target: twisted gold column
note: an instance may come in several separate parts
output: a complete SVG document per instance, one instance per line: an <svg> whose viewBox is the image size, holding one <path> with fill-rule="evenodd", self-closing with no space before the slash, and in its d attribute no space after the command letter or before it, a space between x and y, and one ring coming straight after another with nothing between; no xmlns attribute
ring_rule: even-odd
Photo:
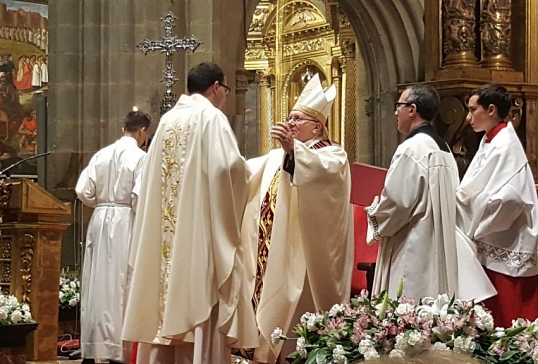
<svg viewBox="0 0 538 364"><path fill-rule="evenodd" d="M259 86L260 101L259 112L260 117L259 124L259 149L260 155L264 155L268 153L271 149L271 142L270 131L272 123L272 109L270 81L268 77L262 77L258 84Z"/></svg>
<svg viewBox="0 0 538 364"><path fill-rule="evenodd" d="M345 70L345 77L343 77L343 85L345 85L345 98L343 101L344 110L341 112L344 116L343 134L343 146L348 155L348 160L352 162L356 161L357 147L356 139L357 119L356 107L357 99L357 90L355 48L355 44L346 42L343 42L342 51L344 56L343 59L345 66L342 70Z"/></svg>
<svg viewBox="0 0 538 364"><path fill-rule="evenodd" d="M511 0L481 0L480 24L482 47L482 65L486 67L501 70L513 70L510 58L511 38Z"/></svg>
<svg viewBox="0 0 538 364"><path fill-rule="evenodd" d="M443 53L444 57L442 62L443 66L477 65L477 60L475 54L476 37L475 34L475 18L476 0L443 0L442 3Z"/></svg>

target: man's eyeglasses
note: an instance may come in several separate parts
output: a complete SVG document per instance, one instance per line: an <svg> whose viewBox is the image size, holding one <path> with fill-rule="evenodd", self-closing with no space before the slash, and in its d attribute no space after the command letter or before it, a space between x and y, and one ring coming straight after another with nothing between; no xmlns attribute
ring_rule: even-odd
<svg viewBox="0 0 538 364"><path fill-rule="evenodd" d="M218 81L220 86L224 87L225 89L225 94L226 96L230 93L231 89L230 87L219 81Z"/></svg>
<svg viewBox="0 0 538 364"><path fill-rule="evenodd" d="M285 119L285 122L289 124L291 123L296 124L303 124L307 122L319 122L319 121L314 119L310 119L298 117L289 117Z"/></svg>
<svg viewBox="0 0 538 364"><path fill-rule="evenodd" d="M395 109L397 109L401 106L410 106L414 103L406 102L395 102Z"/></svg>

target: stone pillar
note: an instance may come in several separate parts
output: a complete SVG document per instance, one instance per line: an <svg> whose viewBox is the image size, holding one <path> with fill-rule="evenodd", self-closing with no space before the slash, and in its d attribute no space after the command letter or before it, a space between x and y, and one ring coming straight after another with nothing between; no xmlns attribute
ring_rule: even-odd
<svg viewBox="0 0 538 364"><path fill-rule="evenodd" d="M235 75L236 81L235 96L235 114L233 118L232 127L238 141L238 145L240 150L243 155L245 154L245 111L246 107L245 100L245 95L248 90L248 81L246 73L244 69L236 70Z"/></svg>
<svg viewBox="0 0 538 364"><path fill-rule="evenodd" d="M482 47L482 65L486 67L498 70L513 70L510 58L511 46L511 0L481 0L480 24Z"/></svg>
<svg viewBox="0 0 538 364"><path fill-rule="evenodd" d="M68 0L60 2L50 2L49 7L49 60L49 72L47 149L56 151L48 159L47 169L53 173L47 173L46 189L55 191L56 196L67 199L73 199L72 191L81 170L96 151L120 138L123 118L134 105L153 116L155 129L159 116L159 104L165 88L161 81L164 68L164 56L158 53L145 55L135 47L143 38L158 39L164 35L163 22L159 19L170 9L178 18L174 32L180 36L186 35L185 7L184 0L172 2L153 2L142 0L134 3L128 0L106 1L84 1ZM174 63L186 58L185 51L174 55ZM184 84L183 70L176 68L180 82ZM62 190L70 191L71 195L67 198Z"/></svg>
<svg viewBox="0 0 538 364"><path fill-rule="evenodd" d="M357 83L355 51L355 43L343 42L342 50L343 52L343 60L345 63L345 71L346 75L345 80L345 100L343 100L345 107L346 108L342 111L345 116L345 123L342 130L344 131L343 143L342 143L348 155L348 159L352 162L354 162L356 158L357 143L356 142L357 117L356 106L357 100L356 96L357 90Z"/></svg>
<svg viewBox="0 0 538 364"><path fill-rule="evenodd" d="M475 16L476 2L466 2L450 0L443 0L442 16L443 50L443 66L452 66L477 65L477 60L475 54L476 39L475 30Z"/></svg>
<svg viewBox="0 0 538 364"><path fill-rule="evenodd" d="M271 142L270 131L272 123L272 114L271 83L269 77L265 76L258 82L259 88L260 101L259 108L259 155L266 155L271 149Z"/></svg>

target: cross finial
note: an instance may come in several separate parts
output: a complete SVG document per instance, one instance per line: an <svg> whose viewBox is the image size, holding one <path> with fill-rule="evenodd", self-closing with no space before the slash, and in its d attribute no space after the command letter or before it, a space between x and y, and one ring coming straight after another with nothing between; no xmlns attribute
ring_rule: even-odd
<svg viewBox="0 0 538 364"><path fill-rule="evenodd" d="M180 49L186 51L190 49L193 53L201 44L193 35L189 38L183 37L183 38L173 35L173 30L176 17L171 11L169 11L160 19L164 21L165 36L159 40L153 40L145 39L140 42L137 46L146 56L149 51L158 51L165 54L166 58L165 64L164 77L161 81L165 84L166 90L161 102L161 108L160 106L161 115L173 107L177 99L176 95L172 91L173 86L178 79L175 77L175 73L172 62L172 53L178 53Z"/></svg>

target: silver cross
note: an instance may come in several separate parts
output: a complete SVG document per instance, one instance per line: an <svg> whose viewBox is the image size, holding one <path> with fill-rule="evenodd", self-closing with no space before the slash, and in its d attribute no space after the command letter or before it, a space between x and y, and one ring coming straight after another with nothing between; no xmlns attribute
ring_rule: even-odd
<svg viewBox="0 0 538 364"><path fill-rule="evenodd" d="M165 64L164 77L161 81L165 84L166 90L161 102L160 111L162 115L174 106L178 97L173 93L172 88L178 78L175 77L175 71L173 68L172 55L180 50L190 50L193 52L202 44L193 35L189 38L180 38L173 34L174 23L177 18L170 10L161 19L165 24L165 36L159 40L153 40L145 39L140 42L137 46L146 56L149 51L158 51L165 54L166 58Z"/></svg>

